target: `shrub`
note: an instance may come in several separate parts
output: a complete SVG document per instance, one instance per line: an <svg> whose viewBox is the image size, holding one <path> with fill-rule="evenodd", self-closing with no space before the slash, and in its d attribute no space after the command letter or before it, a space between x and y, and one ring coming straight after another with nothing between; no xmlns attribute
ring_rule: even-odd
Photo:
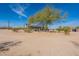
<svg viewBox="0 0 79 59"><path fill-rule="evenodd" d="M31 27L28 27L23 29L25 33L26 32L31 33L32 31Z"/></svg>
<svg viewBox="0 0 79 59"><path fill-rule="evenodd" d="M65 27L63 28L65 35L69 35L70 33L71 28L69 27Z"/></svg>
<svg viewBox="0 0 79 59"><path fill-rule="evenodd" d="M18 32L18 29L17 28L13 28L12 31L17 32Z"/></svg>
<svg viewBox="0 0 79 59"><path fill-rule="evenodd" d="M60 26L57 30L59 32L63 31L63 27Z"/></svg>

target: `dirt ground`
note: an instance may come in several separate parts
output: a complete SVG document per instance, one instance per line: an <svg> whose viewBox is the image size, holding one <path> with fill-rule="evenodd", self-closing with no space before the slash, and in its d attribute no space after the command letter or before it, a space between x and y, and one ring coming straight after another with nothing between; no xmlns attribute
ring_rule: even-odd
<svg viewBox="0 0 79 59"><path fill-rule="evenodd" d="M8 56L6 55L11 56L78 56L79 54L79 32L71 32L70 35L64 35L64 33L57 33L43 32L34 32L30 33L24 32L20 31L22 32L14 32L10 30L0 30L0 43L5 43L3 44L5 48L4 50L0 50L0 55L3 55ZM10 41L15 42L19 42L19 41L21 42L17 44L15 43L11 43L7 45L6 46L5 42L12 42ZM3 45L1 44L0 44L1 47ZM7 50L5 49L8 48Z"/></svg>

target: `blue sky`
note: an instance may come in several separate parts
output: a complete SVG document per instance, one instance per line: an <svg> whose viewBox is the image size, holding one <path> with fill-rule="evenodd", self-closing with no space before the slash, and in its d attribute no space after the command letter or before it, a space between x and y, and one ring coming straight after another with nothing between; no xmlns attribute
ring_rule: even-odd
<svg viewBox="0 0 79 59"><path fill-rule="evenodd" d="M8 20L9 20L11 24L9 25L13 27L19 26L23 26L27 23L28 19L29 16L33 15L37 12L43 8L47 5L45 2L45 4L43 3L36 3L38 4L34 3L22 4L15 4L9 3L11 4L2 3L4 4L0 4L0 27L1 27L5 26L3 27L7 26L7 24ZM64 12L68 13L68 17L66 19L62 19L66 21L63 21L65 22L59 21L50 25L49 28L55 28L59 26L79 26L79 4L75 3L70 4L72 3L67 4L69 3L59 3L55 4L57 3L51 3L53 4L48 4L52 9L53 8L55 8L62 11L63 14Z"/></svg>

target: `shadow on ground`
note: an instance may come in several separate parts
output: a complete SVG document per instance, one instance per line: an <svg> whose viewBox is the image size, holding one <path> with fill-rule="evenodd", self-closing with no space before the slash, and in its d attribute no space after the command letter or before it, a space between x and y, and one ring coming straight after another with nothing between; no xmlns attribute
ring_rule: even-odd
<svg viewBox="0 0 79 59"><path fill-rule="evenodd" d="M10 41L6 42L0 43L0 52L11 50L9 49L13 46L15 46L19 44L23 42L21 41Z"/></svg>

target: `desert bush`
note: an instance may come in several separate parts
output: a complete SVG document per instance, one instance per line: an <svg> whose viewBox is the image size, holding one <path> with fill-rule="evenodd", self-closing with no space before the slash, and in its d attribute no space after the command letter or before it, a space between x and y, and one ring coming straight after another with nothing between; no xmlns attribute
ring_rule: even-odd
<svg viewBox="0 0 79 59"><path fill-rule="evenodd" d="M24 29L23 28L24 32L26 32L31 33L32 31L33 30L29 27L28 27Z"/></svg>
<svg viewBox="0 0 79 59"><path fill-rule="evenodd" d="M18 29L17 28L13 28L12 31L17 32L18 32Z"/></svg>
<svg viewBox="0 0 79 59"><path fill-rule="evenodd" d="M63 27L59 26L60 27L56 30L59 32L63 31Z"/></svg>
<svg viewBox="0 0 79 59"><path fill-rule="evenodd" d="M69 27L65 27L63 28L65 35L69 35L71 30L71 28Z"/></svg>

